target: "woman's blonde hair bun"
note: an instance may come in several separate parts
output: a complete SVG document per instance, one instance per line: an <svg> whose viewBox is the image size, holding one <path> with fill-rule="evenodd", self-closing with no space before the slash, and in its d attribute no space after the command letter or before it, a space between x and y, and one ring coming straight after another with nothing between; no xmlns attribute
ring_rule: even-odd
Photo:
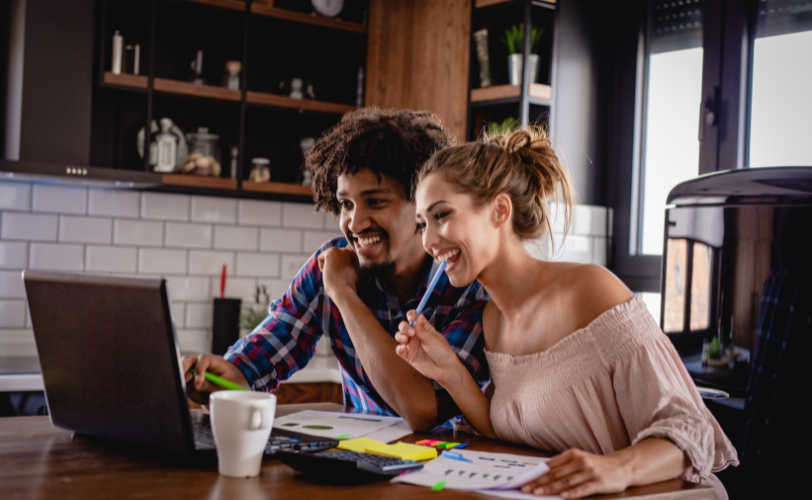
<svg viewBox="0 0 812 500"><path fill-rule="evenodd" d="M571 178L556 154L546 130L540 127L531 127L504 134L486 135L482 140L444 149L434 154L418 173L418 181L433 173L439 173L459 191L472 195L477 204L487 203L499 194L504 193L510 197L513 205L513 230L521 239L535 239L547 233L552 234L553 224L549 199L554 198L558 207L564 207L564 234L569 230L574 200L574 194Z"/></svg>

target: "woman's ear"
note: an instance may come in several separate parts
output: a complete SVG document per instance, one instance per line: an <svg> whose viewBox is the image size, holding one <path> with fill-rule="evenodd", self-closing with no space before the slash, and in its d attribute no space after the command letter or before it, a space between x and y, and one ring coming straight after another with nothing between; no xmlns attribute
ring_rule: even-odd
<svg viewBox="0 0 812 500"><path fill-rule="evenodd" d="M511 221L512 211L512 201L508 195L504 193L499 193L494 199L492 203L494 224L496 228L500 228Z"/></svg>

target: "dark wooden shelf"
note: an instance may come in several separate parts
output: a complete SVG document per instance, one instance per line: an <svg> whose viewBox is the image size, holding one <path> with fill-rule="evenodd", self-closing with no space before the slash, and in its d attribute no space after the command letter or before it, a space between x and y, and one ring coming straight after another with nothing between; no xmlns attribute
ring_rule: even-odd
<svg viewBox="0 0 812 500"><path fill-rule="evenodd" d="M233 10L240 11L245 11L245 2L240 0L183 0L183 1L217 7Z"/></svg>
<svg viewBox="0 0 812 500"><path fill-rule="evenodd" d="M310 186L305 186L297 184L270 182L259 183L252 181L243 181L242 186L243 191L268 193L290 195L313 197L313 192Z"/></svg>
<svg viewBox="0 0 812 500"><path fill-rule="evenodd" d="M237 190L237 179L232 179L208 176L176 174L162 174L162 184L165 185L190 187L210 189Z"/></svg>
<svg viewBox="0 0 812 500"><path fill-rule="evenodd" d="M343 20L308 14L282 9L267 5L252 3L251 8L251 13L295 22L314 25L339 30L363 34L367 33L367 26L357 23L348 22Z"/></svg>
<svg viewBox="0 0 812 500"><path fill-rule="evenodd" d="M154 92L184 95L212 99L232 101L240 102L241 98L241 92L237 90L231 90L224 87L219 87L207 85L200 85L192 83L161 78L155 78L153 84Z"/></svg>
<svg viewBox="0 0 812 500"><path fill-rule="evenodd" d="M126 73L118 74L114 74L110 72L105 72L103 78L103 83L106 84L132 88L137 89L146 90L148 86L148 77L142 75L124 74Z"/></svg>
<svg viewBox="0 0 812 500"><path fill-rule="evenodd" d="M513 98L519 98L521 95L521 87L518 85L500 85L490 87L475 89L471 89L470 101L473 103L480 103L492 101L496 101ZM533 99L544 100L550 100L552 97L552 87L548 85L532 83L529 88L529 97Z"/></svg>
<svg viewBox="0 0 812 500"><path fill-rule="evenodd" d="M294 99L289 97L252 91L247 91L246 96L246 101L250 103L257 104L295 109L300 109L317 112L339 114L343 114L359 109L355 106L302 99Z"/></svg>

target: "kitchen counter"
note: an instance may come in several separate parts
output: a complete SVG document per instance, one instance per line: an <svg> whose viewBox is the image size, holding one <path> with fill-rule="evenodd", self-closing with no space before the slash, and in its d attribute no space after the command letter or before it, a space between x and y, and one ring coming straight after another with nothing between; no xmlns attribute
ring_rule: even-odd
<svg viewBox="0 0 812 500"><path fill-rule="evenodd" d="M0 357L0 392L43 391L43 382L37 357ZM282 383L332 383L341 384L341 376L337 361L333 356L314 356L305 368L296 373L288 380Z"/></svg>

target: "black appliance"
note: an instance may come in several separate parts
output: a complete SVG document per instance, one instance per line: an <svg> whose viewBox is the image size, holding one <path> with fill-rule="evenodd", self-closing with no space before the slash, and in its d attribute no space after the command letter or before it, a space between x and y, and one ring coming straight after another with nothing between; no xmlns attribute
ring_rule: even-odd
<svg viewBox="0 0 812 500"><path fill-rule="evenodd" d="M725 481L732 498L781 496L775 488L795 487L805 475L802 466L812 443L809 421L812 388L812 238L812 166L743 169L706 175L677 185L668 195L661 287L662 295L660 325L675 345L697 385L721 389L730 393L730 400L707 403L740 453L741 467Z"/></svg>

